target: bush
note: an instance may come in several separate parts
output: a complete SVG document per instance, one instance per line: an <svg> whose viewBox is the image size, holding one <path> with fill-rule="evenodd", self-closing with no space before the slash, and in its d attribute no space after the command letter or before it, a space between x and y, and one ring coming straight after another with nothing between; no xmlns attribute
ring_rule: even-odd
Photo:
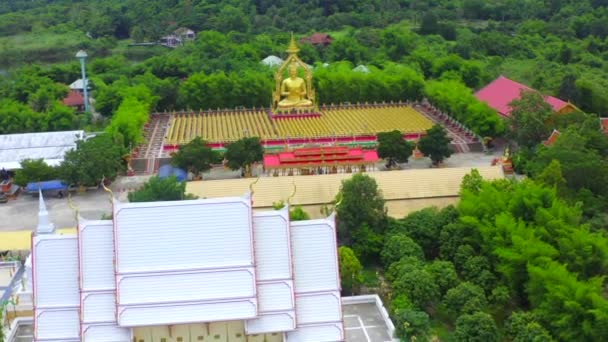
<svg viewBox="0 0 608 342"><path fill-rule="evenodd" d="M466 314L459 317L456 322L455 337L455 341L460 342L495 342L499 340L498 331L496 324L491 316L482 312L476 312L472 314Z"/></svg>
<svg viewBox="0 0 608 342"><path fill-rule="evenodd" d="M43 159L37 159L33 160L27 159L20 162L21 169L17 170L15 176L14 182L18 185L23 187L32 182L36 182L47 181L57 179L58 175L58 171L56 167L49 166Z"/></svg>

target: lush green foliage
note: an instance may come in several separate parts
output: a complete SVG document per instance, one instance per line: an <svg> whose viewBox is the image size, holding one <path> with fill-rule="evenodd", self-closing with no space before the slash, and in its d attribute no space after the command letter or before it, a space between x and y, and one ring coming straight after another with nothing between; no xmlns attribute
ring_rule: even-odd
<svg viewBox="0 0 608 342"><path fill-rule="evenodd" d="M456 119L479 135L482 136L496 136L502 134L504 130L504 125L502 120L492 108L476 99L469 88L457 80L442 80L427 82L425 90L426 94L430 101L437 107L453 115Z"/></svg>
<svg viewBox="0 0 608 342"><path fill-rule="evenodd" d="M17 170L14 181L17 184L23 187L32 182L36 182L52 180L57 179L58 173L57 168L49 165L45 163L43 159L31 160L27 160L20 161L21 169Z"/></svg>
<svg viewBox="0 0 608 342"><path fill-rule="evenodd" d="M451 139L447 135L447 133L443 127L439 125L434 125L432 128L426 131L426 135L421 138L418 142L418 146L421 152L430 158L433 165L438 165L445 159L450 157L453 152L450 147Z"/></svg>
<svg viewBox="0 0 608 342"><path fill-rule="evenodd" d="M341 246L338 250L340 269L340 275L342 287L342 291L347 295L352 295L356 293L362 282L362 274L361 274L363 267L353 251L353 250L345 246Z"/></svg>
<svg viewBox="0 0 608 342"><path fill-rule="evenodd" d="M64 160L59 168L60 178L69 184L90 186L95 185L99 185L102 179L114 180L117 176L119 172L125 170L125 162L122 158L127 154L127 150L113 140L112 137L106 134L100 135L77 143L77 148L66 153Z"/></svg>
<svg viewBox="0 0 608 342"><path fill-rule="evenodd" d="M126 97L118 108L110 124L106 130L116 141L121 141L125 147L133 148L139 145L143 140L143 126L148 119L149 111L149 105L133 96Z"/></svg>
<svg viewBox="0 0 608 342"><path fill-rule="evenodd" d="M173 201L189 199L195 199L192 195L185 193L186 189L186 182L179 182L176 177L173 176L162 179L156 176L149 179L140 190L128 193L128 198L130 202L141 202L164 201Z"/></svg>
<svg viewBox="0 0 608 342"><path fill-rule="evenodd" d="M413 151L413 144L403 139L403 137L400 131L395 130L395 131L379 133L377 137L378 143L377 151L380 158L387 159L387 167L392 167L396 165L396 163L403 163L407 162Z"/></svg>
<svg viewBox="0 0 608 342"><path fill-rule="evenodd" d="M296 221L309 220L310 218L309 214L300 206L296 206L291 209L289 214L290 216L290 221Z"/></svg>
<svg viewBox="0 0 608 342"><path fill-rule="evenodd" d="M460 202L457 208L449 207L440 211L432 208L412 213L402 220L391 219L381 254L386 267L386 279L392 283L392 297L391 312L400 338L409 339L413 336L428 336L433 334L423 317L454 327L453 336L457 341L498 341L501 334L515 341L531 341L574 340L593 341L602 338L608 318L605 314L608 302L603 293L603 275L608 267L608 238L604 231L593 232L584 220L579 206L572 206L560 199L555 184L547 184L559 179L559 175L545 176L542 183L526 180L520 182L508 180L484 181L477 172L472 172L463 182ZM521 310L507 319L503 312Z"/></svg>
<svg viewBox="0 0 608 342"><path fill-rule="evenodd" d="M386 226L387 217L384 205L384 200L375 179L367 175L359 173L354 175L349 179L343 181L340 189L339 200L336 210L338 217L338 235L341 242L352 247L356 255L362 260L364 264L369 264L376 260L382 247L383 239L383 233Z"/></svg>
<svg viewBox="0 0 608 342"><path fill-rule="evenodd" d="M210 147L207 144L202 138L198 137L188 143L180 147L179 151L173 154L171 158L171 161L173 165L193 173L194 175L198 176L201 172L205 172L211 168L211 164L217 159L217 153Z"/></svg>
<svg viewBox="0 0 608 342"><path fill-rule="evenodd" d="M510 104L512 109L510 117L508 121L509 132L509 136L520 146L529 148L533 148L547 138L551 132L546 122L548 121L553 113L552 107L546 102L541 94L534 92L528 91L521 94L521 98L514 101Z"/></svg>
<svg viewBox="0 0 608 342"><path fill-rule="evenodd" d="M465 314L459 317L456 322L455 335L455 341L462 342L495 342L499 341L498 329L492 317L486 313L480 311L470 314Z"/></svg>
<svg viewBox="0 0 608 342"><path fill-rule="evenodd" d="M228 161L227 165L233 170L243 169L246 176L249 176L251 165L255 163L263 160L264 151L259 138L257 137L249 137L247 138L243 138L235 142L229 144L226 148L225 157Z"/></svg>

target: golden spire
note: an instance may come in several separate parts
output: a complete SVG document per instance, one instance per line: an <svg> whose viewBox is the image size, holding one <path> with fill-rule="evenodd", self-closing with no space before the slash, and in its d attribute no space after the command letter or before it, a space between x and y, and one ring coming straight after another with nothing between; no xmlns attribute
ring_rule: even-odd
<svg viewBox="0 0 608 342"><path fill-rule="evenodd" d="M290 54L297 54L300 50L297 45L294 38L293 31L291 34L291 38L289 46L287 50L285 51L288 52Z"/></svg>

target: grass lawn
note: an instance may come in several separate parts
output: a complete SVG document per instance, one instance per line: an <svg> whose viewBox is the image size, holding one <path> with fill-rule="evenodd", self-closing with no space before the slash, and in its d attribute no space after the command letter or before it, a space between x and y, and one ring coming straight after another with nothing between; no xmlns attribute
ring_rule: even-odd
<svg viewBox="0 0 608 342"><path fill-rule="evenodd" d="M20 49L25 51L30 50L42 49L60 46L62 47L67 46L76 46L82 42L89 39L83 32L77 31L62 33L57 33L48 31L50 32L35 32L16 35L0 38L0 46L9 46L13 48Z"/></svg>

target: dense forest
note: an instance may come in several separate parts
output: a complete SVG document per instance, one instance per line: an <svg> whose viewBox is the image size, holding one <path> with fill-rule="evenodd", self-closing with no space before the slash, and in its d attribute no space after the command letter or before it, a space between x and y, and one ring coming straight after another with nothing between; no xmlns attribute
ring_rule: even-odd
<svg viewBox="0 0 608 342"><path fill-rule="evenodd" d="M429 208L400 219L387 217L375 184L365 177L343 185L342 205L338 209L340 242L345 247L343 264L367 274L378 272L389 284L384 296L401 338L425 341L437 336L443 341L608 341L608 310L605 274L608 267L608 137L600 132L597 116L608 116L608 0L433 0L230 1L208 0L174 0L74 1L13 0L0 2L0 134L73 129L106 130L114 140L104 138L89 144L89 153L73 154L67 159L82 163L95 151L116 144L116 156L142 142L142 127L151 111L164 111L269 106L274 70L259 62L270 54L282 57L292 31L298 39L318 31L332 35L334 41L326 47L300 43L300 57L314 68L314 83L321 103L416 100L426 98L482 136L503 137L515 146L513 157L516 171L529 176L529 180L486 182L473 173L463 183L461 204L442 210ZM505 122L472 94L500 74L571 102L583 111L566 116L556 117L538 94L525 95L514 106L512 119ZM94 109L100 115L78 114L59 102L68 92L67 85L80 77L80 66L74 55L81 47L89 53L87 71L93 85ZM135 43L152 42L182 26L197 31L197 39L175 49L158 46L131 46ZM554 145L541 144L556 127L562 134ZM342 280L345 291L354 291L356 276ZM367 66L369 74L352 70L359 65Z"/></svg>
<svg viewBox="0 0 608 342"><path fill-rule="evenodd" d="M6 68L0 81L0 132L53 130L86 125L90 118L77 117L55 104L67 91L61 84L68 84L79 77L78 64L74 57L75 51L84 47L90 54L88 69L94 86L95 109L107 118L112 117L125 96L150 91L147 105L152 111L267 106L270 98L272 70L259 64L268 55L286 56L284 50L292 30L299 38L314 32L328 32L335 40L325 48L302 43L301 57L316 68L315 84L321 103L398 100L428 98L437 106L449 112L481 136L496 136L504 133L504 127L489 108L473 98L472 92L501 74L572 102L588 113L608 116L608 30L603 23L608 21L608 10L605 1L540 1L524 0L502 1L321 1L127 1L9 1L0 5L0 65ZM198 32L197 41L177 49L128 46L134 42L151 42L183 25ZM367 74L351 71L361 63L373 71ZM25 119L16 121L14 112Z"/></svg>

